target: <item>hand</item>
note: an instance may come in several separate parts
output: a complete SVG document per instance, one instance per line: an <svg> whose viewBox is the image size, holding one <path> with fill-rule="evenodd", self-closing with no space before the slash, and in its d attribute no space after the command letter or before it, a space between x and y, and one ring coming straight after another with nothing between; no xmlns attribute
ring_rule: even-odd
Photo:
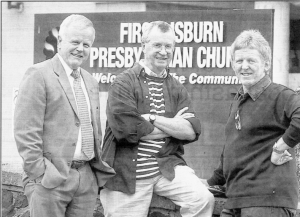
<svg viewBox="0 0 300 217"><path fill-rule="evenodd" d="M175 118L178 117L186 119L189 118L195 117L196 116L192 113L184 113L188 108L189 107L185 107L179 111L178 112L175 116Z"/></svg>
<svg viewBox="0 0 300 217"><path fill-rule="evenodd" d="M149 119L150 115L151 114L142 114L141 117L143 117L145 120L150 121L150 117Z"/></svg>
<svg viewBox="0 0 300 217"><path fill-rule="evenodd" d="M287 162L292 160L293 159L290 153L286 150L283 152L285 153L279 154L273 151L271 157L271 162L276 165L281 165Z"/></svg>

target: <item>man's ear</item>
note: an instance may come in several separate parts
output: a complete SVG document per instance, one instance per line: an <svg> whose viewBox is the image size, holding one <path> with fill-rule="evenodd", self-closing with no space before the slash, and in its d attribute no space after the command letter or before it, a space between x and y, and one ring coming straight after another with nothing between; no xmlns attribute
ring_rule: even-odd
<svg viewBox="0 0 300 217"><path fill-rule="evenodd" d="M265 61L265 72L269 72L270 68L271 68L271 64L270 61Z"/></svg>
<svg viewBox="0 0 300 217"><path fill-rule="evenodd" d="M230 59L232 60L230 61L232 69L235 71L235 67L234 60Z"/></svg>
<svg viewBox="0 0 300 217"><path fill-rule="evenodd" d="M144 43L140 44L142 45L142 52L145 53L145 48L146 44Z"/></svg>
<svg viewBox="0 0 300 217"><path fill-rule="evenodd" d="M58 35L57 45L58 49L60 46L60 42L61 44L62 39L60 35Z"/></svg>

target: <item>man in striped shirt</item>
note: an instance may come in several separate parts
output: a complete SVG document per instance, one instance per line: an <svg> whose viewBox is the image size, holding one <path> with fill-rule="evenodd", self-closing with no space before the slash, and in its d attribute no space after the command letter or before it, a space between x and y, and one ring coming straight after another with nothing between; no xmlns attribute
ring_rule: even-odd
<svg viewBox="0 0 300 217"><path fill-rule="evenodd" d="M144 59L135 64L132 68L126 70L117 77L109 89L107 107L107 118L106 135L104 140L103 155L115 145L114 161L110 164L118 174L109 180L100 194L105 216L146 217L153 193L170 198L173 202L181 207L180 212L183 217L208 217L212 216L214 201L213 196L202 183L191 168L187 166L182 156L184 152L183 145L197 140L200 134L200 121L196 118L188 92L181 83L170 75L168 66L172 58L175 45L175 35L173 29L168 23L162 21L150 22L143 31L142 44ZM109 135L114 135L109 140Z"/></svg>

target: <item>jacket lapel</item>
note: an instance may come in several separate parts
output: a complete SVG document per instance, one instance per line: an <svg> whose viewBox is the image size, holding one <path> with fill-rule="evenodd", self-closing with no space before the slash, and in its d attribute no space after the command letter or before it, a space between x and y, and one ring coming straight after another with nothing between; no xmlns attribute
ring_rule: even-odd
<svg viewBox="0 0 300 217"><path fill-rule="evenodd" d="M57 53L52 59L53 68L55 73L57 74L59 83L60 83L71 105L74 111L79 118L79 116L77 110L76 102L74 96L69 80L65 71L57 55Z"/></svg>

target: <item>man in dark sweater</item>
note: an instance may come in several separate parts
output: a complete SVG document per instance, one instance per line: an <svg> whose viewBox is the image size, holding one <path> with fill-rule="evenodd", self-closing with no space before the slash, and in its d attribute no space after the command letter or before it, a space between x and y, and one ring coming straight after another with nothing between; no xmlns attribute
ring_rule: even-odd
<svg viewBox="0 0 300 217"><path fill-rule="evenodd" d="M115 146L115 153L109 163L116 171L116 175L109 180L100 194L105 216L122 217L148 217L148 212L153 193L167 197L180 207L182 217L211 217L214 205L214 197L195 174L194 170L187 166L183 158L184 146L198 139L200 132L200 121L195 115L190 97L184 86L175 78L170 75L168 66L172 58L175 45L175 35L173 29L168 23L161 21L155 21L143 26L142 45L144 58L137 63L131 68L118 75L109 89L106 113L107 113L107 123L103 149L103 156L106 161L106 151ZM109 135L113 134L113 140Z"/></svg>
<svg viewBox="0 0 300 217"><path fill-rule="evenodd" d="M295 216L298 200L298 184L296 174L295 154L293 149L300 141L300 97L292 90L282 85L273 83L268 75L271 67L271 50L269 44L257 30L248 30L241 33L231 45L232 67L242 84L231 107L228 121L225 128L225 144L221 158L219 168L215 170L213 176L207 180L208 185L226 185L227 202L221 216L226 217L232 216L237 217L288 217Z"/></svg>

